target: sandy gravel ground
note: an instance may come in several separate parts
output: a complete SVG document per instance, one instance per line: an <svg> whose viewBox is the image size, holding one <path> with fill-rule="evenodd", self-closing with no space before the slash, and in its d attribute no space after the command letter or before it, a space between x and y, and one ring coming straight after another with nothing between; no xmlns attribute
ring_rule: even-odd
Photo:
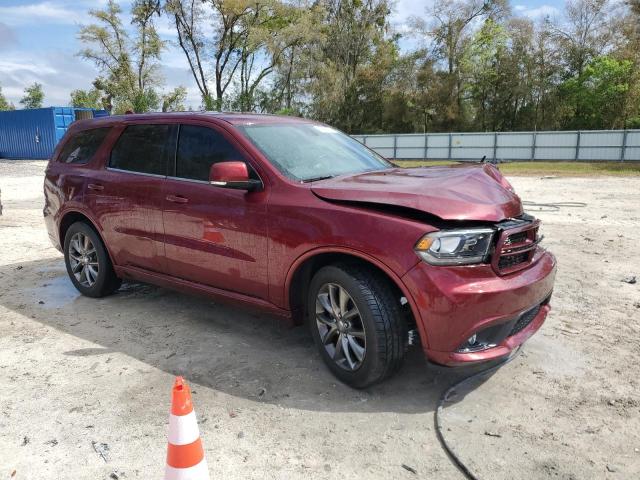
<svg viewBox="0 0 640 480"><path fill-rule="evenodd" d="M42 162L5 162L0 162L0 186L5 213L0 219L0 479L161 479L165 458L169 397L173 375L182 374L190 381L212 478L245 479L328 478L423 478L462 479L436 441L433 414L442 391L470 372L438 369L427 365L418 350L411 351L404 368L394 379L367 391L356 391L337 383L321 363L304 329L288 329L271 318L150 286L128 283L113 297L95 300L79 296L66 276L61 255L50 246L42 221ZM485 379L458 390L443 412L444 433L462 460L483 479L542 478L567 479L599 478L640 479L640 284L624 283L623 278L634 275L640 280L640 178L519 178L511 179L524 200L546 203L583 202L586 206L528 207L544 220L545 245L557 254L560 266L551 315L541 331L528 342L518 357Z"/></svg>

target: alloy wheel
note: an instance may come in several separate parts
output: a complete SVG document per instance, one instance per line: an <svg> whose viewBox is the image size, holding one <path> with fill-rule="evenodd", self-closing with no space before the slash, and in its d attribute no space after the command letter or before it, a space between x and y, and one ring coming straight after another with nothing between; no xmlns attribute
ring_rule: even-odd
<svg viewBox="0 0 640 480"><path fill-rule="evenodd" d="M322 344L329 355L338 366L349 371L355 371L362 365L366 352L366 342L364 325L359 311L353 299L343 287L334 283L326 283L319 289L316 300L316 322Z"/></svg>
<svg viewBox="0 0 640 480"><path fill-rule="evenodd" d="M99 273L99 265L96 248L89 237L83 233L79 232L73 235L69 244L69 260L72 272L78 283L85 287L91 287L96 283Z"/></svg>

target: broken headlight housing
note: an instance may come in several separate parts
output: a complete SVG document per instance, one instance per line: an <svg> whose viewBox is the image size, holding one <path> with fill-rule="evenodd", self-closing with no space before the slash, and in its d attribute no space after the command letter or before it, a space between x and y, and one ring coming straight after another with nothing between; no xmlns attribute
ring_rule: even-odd
<svg viewBox="0 0 640 480"><path fill-rule="evenodd" d="M488 228L471 228L456 230L443 230L427 234L419 240L414 249L419 257L426 262L433 265L465 265L481 263L488 258L495 230Z"/></svg>

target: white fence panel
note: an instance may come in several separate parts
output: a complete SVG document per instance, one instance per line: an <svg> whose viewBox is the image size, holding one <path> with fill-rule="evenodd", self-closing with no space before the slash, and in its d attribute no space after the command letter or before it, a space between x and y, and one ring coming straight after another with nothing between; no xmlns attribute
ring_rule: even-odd
<svg viewBox="0 0 640 480"><path fill-rule="evenodd" d="M575 160L575 147L570 148L552 147L537 147L534 160Z"/></svg>
<svg viewBox="0 0 640 480"><path fill-rule="evenodd" d="M640 131L628 131L627 133L626 142L626 146L629 147L640 147Z"/></svg>
<svg viewBox="0 0 640 480"><path fill-rule="evenodd" d="M623 161L640 161L640 130L611 130L609 131L570 131L516 132L443 133L383 135L354 135L353 138L363 143L385 157L392 159L467 160L480 160L484 155L489 159L530 161L535 160Z"/></svg>
<svg viewBox="0 0 640 480"><path fill-rule="evenodd" d="M635 161L640 161L640 147L635 146L631 147L627 146L625 150L624 156L624 160Z"/></svg>
<svg viewBox="0 0 640 480"><path fill-rule="evenodd" d="M550 147L571 148L576 148L578 136L577 132L538 132L536 136L536 147Z"/></svg>
<svg viewBox="0 0 640 480"><path fill-rule="evenodd" d="M388 136L365 136L365 144L371 148L393 148L394 144L394 138L393 134Z"/></svg>
<svg viewBox="0 0 640 480"><path fill-rule="evenodd" d="M623 143L624 131L601 131L593 132L585 131L580 133L580 144L581 148L586 147L603 147L607 146L616 147L620 147Z"/></svg>
<svg viewBox="0 0 640 480"><path fill-rule="evenodd" d="M465 148L466 147L488 147L493 148L495 135L493 133L489 133L471 134L464 133L462 134L452 134L452 146Z"/></svg>
<svg viewBox="0 0 640 480"><path fill-rule="evenodd" d="M392 148L372 148L374 151L383 157L388 159L392 159L399 158L394 156L394 149Z"/></svg>
<svg viewBox="0 0 640 480"><path fill-rule="evenodd" d="M433 160L446 159L447 159L449 155L449 151L448 147L443 148L435 147L429 147L427 151L427 159Z"/></svg>
<svg viewBox="0 0 640 480"><path fill-rule="evenodd" d="M396 157L406 159L421 159L425 158L424 148L402 148L398 147L396 150Z"/></svg>
<svg viewBox="0 0 640 480"><path fill-rule="evenodd" d="M501 147L499 146L496 150L496 158L502 159L532 160L532 146L520 147ZM491 159L491 156L487 157Z"/></svg>
<svg viewBox="0 0 640 480"><path fill-rule="evenodd" d="M409 147L424 148L426 136L424 135L416 135L409 134L405 135L397 135L397 147L400 148Z"/></svg>
<svg viewBox="0 0 640 480"><path fill-rule="evenodd" d="M534 134L530 132L514 133L509 133L505 132L503 133L498 133L497 138L497 143L498 147L515 147L519 148L530 147L533 145Z"/></svg>
<svg viewBox="0 0 640 480"><path fill-rule="evenodd" d="M451 158L454 159L464 160L475 159L480 160L484 156L490 159L494 158L493 157L494 151L493 147L483 148L478 148L469 147L465 148L453 148L451 154Z"/></svg>
<svg viewBox="0 0 640 480"><path fill-rule="evenodd" d="M446 134L427 134L428 140L428 147L441 148L443 147L448 149L449 143L450 135L445 133Z"/></svg>

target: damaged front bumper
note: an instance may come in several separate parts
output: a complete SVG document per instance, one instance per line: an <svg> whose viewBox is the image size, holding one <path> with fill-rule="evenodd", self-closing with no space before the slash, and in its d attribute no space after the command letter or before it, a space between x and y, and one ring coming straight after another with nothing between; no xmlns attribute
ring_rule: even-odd
<svg viewBox="0 0 640 480"><path fill-rule="evenodd" d="M499 276L489 264L461 267L435 267L420 263L403 276L403 281L411 293L420 317L416 321L425 353L431 362L451 366L462 365L496 359L507 355L524 342L541 327L550 309L549 303L556 273L556 261L553 255L538 246L528 268L510 274ZM475 339L471 345L469 339Z"/></svg>

